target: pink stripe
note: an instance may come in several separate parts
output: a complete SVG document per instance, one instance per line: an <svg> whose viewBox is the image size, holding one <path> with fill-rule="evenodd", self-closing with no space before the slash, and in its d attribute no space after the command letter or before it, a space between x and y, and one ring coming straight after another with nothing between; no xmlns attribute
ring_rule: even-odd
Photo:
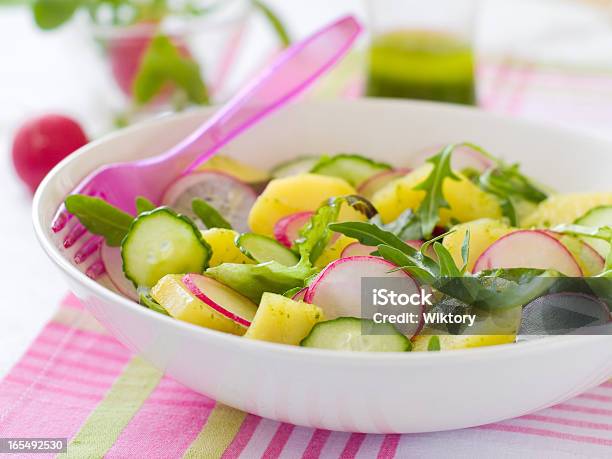
<svg viewBox="0 0 612 459"><path fill-rule="evenodd" d="M524 67L520 72L520 79L517 86L515 90L512 94L507 106L505 112L512 114L517 114L523 101L526 90L533 74L533 69L530 67Z"/></svg>
<svg viewBox="0 0 612 459"><path fill-rule="evenodd" d="M550 438L554 438L571 441L607 446L612 446L612 440L596 437L572 434L543 429L505 424L492 424L488 425L477 427L479 429L492 430L524 434L532 435Z"/></svg>
<svg viewBox="0 0 612 459"><path fill-rule="evenodd" d="M331 433L332 432L328 430L316 429L313 435L303 454L302 459L318 459Z"/></svg>
<svg viewBox="0 0 612 459"><path fill-rule="evenodd" d="M249 414L245 418L238 433L234 438L224 453L221 459L231 459L239 457L252 437L254 432L261 421L261 417Z"/></svg>
<svg viewBox="0 0 612 459"><path fill-rule="evenodd" d="M83 345L75 340L71 340L63 343L63 349L85 352L88 356L94 356L109 360L118 361L124 361L125 355L129 352L125 349L109 350L95 349L96 343L90 342L85 345ZM53 340L46 337L41 337L37 340L37 344L47 346L57 344Z"/></svg>
<svg viewBox="0 0 612 459"><path fill-rule="evenodd" d="M74 295L74 294L70 293L64 297L61 301L60 303L61 307L65 307L75 309L83 309L83 306L79 299Z"/></svg>
<svg viewBox="0 0 612 459"><path fill-rule="evenodd" d="M6 400L0 413L0 434L4 437L63 437L72 438L78 431L99 402L101 398L110 388L123 369L125 365L114 365L113 372L109 369L103 371L110 377L100 379L95 391L100 395L96 396L91 390L85 393L60 387L50 386L47 371L52 375L61 374L61 369L57 366L63 359L53 355L62 349L61 340L48 354L30 350L17 365L18 371L30 371L31 375L21 377L14 374L0 383L0 400ZM40 361L36 360L41 360L50 367L39 368ZM80 378L81 374L71 371L71 376ZM40 333L42 335L49 332L49 325ZM50 392L53 396L45 397L43 392ZM66 332L71 332L70 327L63 327Z"/></svg>
<svg viewBox="0 0 612 459"><path fill-rule="evenodd" d="M45 378L54 380L58 382L67 381L91 387L104 388L108 387L108 382L100 379L101 375L97 375L95 380L93 379L83 378L70 373L59 371L53 368L47 369L37 365L27 363L23 360L14 367L13 372L19 370L25 373L34 373L34 375L38 375L44 371Z"/></svg>
<svg viewBox="0 0 612 459"><path fill-rule="evenodd" d="M75 329L67 325L52 321L47 324L44 331L47 332L52 330L56 330L66 332L71 332L72 336L77 337L86 337L93 338L113 344L118 344L123 347L115 338L110 335L89 330Z"/></svg>
<svg viewBox="0 0 612 459"><path fill-rule="evenodd" d="M612 424L600 423L596 423L592 422L573 419L560 418L556 417L534 414L532 415L526 415L521 417L521 419L536 421L561 425L570 426L588 429L601 430L608 431L612 431Z"/></svg>
<svg viewBox="0 0 612 459"><path fill-rule="evenodd" d="M390 434L385 436L380 448L377 459L391 459L395 457L398 445L402 435L396 434Z"/></svg>
<svg viewBox="0 0 612 459"><path fill-rule="evenodd" d="M112 458L139 457L156 458L181 457L195 439L205 424L215 404L213 400L194 392L184 393L171 400L165 400L157 398L161 393L168 393L167 388L177 388L182 387L179 383L168 377L164 377L126 427L105 457ZM159 409L163 401L173 407L170 409Z"/></svg>
<svg viewBox="0 0 612 459"><path fill-rule="evenodd" d="M612 396L603 395L599 394L588 393L584 393L577 396L579 398L581 398L593 400L605 402L612 402Z"/></svg>
<svg viewBox="0 0 612 459"><path fill-rule="evenodd" d="M90 393L86 393L74 390L67 389L54 386L41 382L34 381L10 374L4 379L33 389L71 397L92 400L100 400L103 396Z"/></svg>
<svg viewBox="0 0 612 459"><path fill-rule="evenodd" d="M582 413L612 416L612 410L608 409L588 407L570 404L562 403L564 404L559 404L551 407L551 409L573 412Z"/></svg>
<svg viewBox="0 0 612 459"><path fill-rule="evenodd" d="M270 459L277 458L281 453L287 442L294 428L294 425L285 423L281 423L278 428L275 434L271 440L267 448L261 458Z"/></svg>
<svg viewBox="0 0 612 459"><path fill-rule="evenodd" d="M606 381L608 382L604 382L600 387L612 388L612 381Z"/></svg>
<svg viewBox="0 0 612 459"><path fill-rule="evenodd" d="M340 458L345 459L350 459L355 457L359 450L365 438L365 434L359 433L352 433L349 438L342 453L341 452Z"/></svg>
<svg viewBox="0 0 612 459"><path fill-rule="evenodd" d="M56 357L50 354L33 350L28 350L24 358L29 358L46 361L52 361L53 365L63 365L71 368L90 372L96 374L102 374L111 376L115 376L117 373L117 369L124 366L125 362L130 359L127 356L122 364L115 362L101 366L89 365L76 360L60 357Z"/></svg>

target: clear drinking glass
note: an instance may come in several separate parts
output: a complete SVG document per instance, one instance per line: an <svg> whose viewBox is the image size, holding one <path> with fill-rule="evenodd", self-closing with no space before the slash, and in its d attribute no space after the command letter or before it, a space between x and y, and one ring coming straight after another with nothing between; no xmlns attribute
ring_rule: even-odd
<svg viewBox="0 0 612 459"><path fill-rule="evenodd" d="M476 105L475 72L475 63L473 45L473 36L478 0L367 0L371 35L366 92L367 96L421 99Z"/></svg>

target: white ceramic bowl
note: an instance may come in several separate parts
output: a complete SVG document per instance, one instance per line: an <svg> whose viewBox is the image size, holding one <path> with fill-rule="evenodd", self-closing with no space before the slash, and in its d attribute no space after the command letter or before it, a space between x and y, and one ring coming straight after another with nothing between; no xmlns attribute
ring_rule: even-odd
<svg viewBox="0 0 612 459"><path fill-rule="evenodd" d="M52 215L66 194L88 173L101 164L144 157L160 153L194 128L209 112L205 110L156 120L122 131L89 144L57 166L39 188L34 205L34 224L43 248L67 278L72 290L103 325L120 341L181 382L228 405L275 420L326 429L377 433L434 431L469 427L522 415L562 401L601 382L612 375L612 336L558 337L512 345L437 353L387 354L351 353L306 349L247 340L177 321L148 310L93 282L72 265L55 244L49 229ZM301 103L282 110L238 139L223 152L263 168L304 153L357 152L398 165L410 164L410 154L432 144L467 140L475 142L508 159L523 163L525 172L562 191L609 190L612 173L612 144L566 131L487 114L477 110L436 104L389 101L359 101L353 102Z"/></svg>

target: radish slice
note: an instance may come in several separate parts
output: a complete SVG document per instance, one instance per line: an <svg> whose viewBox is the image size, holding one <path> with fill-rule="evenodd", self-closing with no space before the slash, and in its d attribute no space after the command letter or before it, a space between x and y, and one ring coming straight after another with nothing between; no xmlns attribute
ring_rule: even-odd
<svg viewBox="0 0 612 459"><path fill-rule="evenodd" d="M359 185L357 189L358 194L367 198L371 198L376 192L395 179L400 178L411 172L411 169L407 168L401 168L399 169L385 170L370 177Z"/></svg>
<svg viewBox="0 0 612 459"><path fill-rule="evenodd" d="M421 289L418 283L404 271L389 271L395 269L395 265L379 257L367 256L356 256L335 260L319 273L309 287L305 296L304 301L318 306L323 309L326 321L340 317L362 317L361 302L361 278L403 278L405 282L400 293L413 294L421 294ZM420 320L418 324L407 324L403 331L409 338L419 333L423 326L424 305L421 305L418 312ZM404 306L407 312L415 312L408 310L408 306Z"/></svg>
<svg viewBox="0 0 612 459"><path fill-rule="evenodd" d="M257 197L255 191L246 184L227 174L216 171L202 171L183 176L171 184L166 191L162 200L163 204L170 206L176 211L192 218L203 229L203 225L195 216L192 210L192 200L197 197L206 201L219 211L224 218L229 222L236 231L241 232L249 231L247 221L249 212Z"/></svg>
<svg viewBox="0 0 612 459"><path fill-rule="evenodd" d="M583 273L575 259L566 247L554 237L544 231L536 230L519 230L511 233L501 238L490 246L476 261L473 271L477 272L485 270L504 268L518 268L551 269L571 277L581 277Z"/></svg>
<svg viewBox="0 0 612 459"><path fill-rule="evenodd" d="M304 298L306 293L308 289L308 287L305 287L303 288L293 295L292 300L297 301L304 301Z"/></svg>
<svg viewBox="0 0 612 459"><path fill-rule="evenodd" d="M306 211L289 215L279 220L275 225L273 233L276 239L282 244L288 247L292 246L295 240L299 238L299 232L310 219L314 213L310 211Z"/></svg>
<svg viewBox="0 0 612 459"><path fill-rule="evenodd" d="M451 168L456 171L461 171L468 168L473 169L480 173L482 173L488 169L495 166L495 162L485 155L471 147L466 145L461 145L454 149L452 156L452 161ZM434 145L417 152L411 159L411 164L417 166L423 163L431 157L439 153L446 145Z"/></svg>
<svg viewBox="0 0 612 459"><path fill-rule="evenodd" d="M226 286L210 278L196 274L186 274L181 280L190 292L198 299L213 309L229 319L245 327L249 327L254 317L258 307L248 299Z"/></svg>
<svg viewBox="0 0 612 459"><path fill-rule="evenodd" d="M581 293L567 292L546 295L536 299L524 307L522 312L521 323L518 334L522 336L529 335L558 335L572 333L576 334L605 333L610 333L610 327L612 319L609 308L604 302L593 296Z"/></svg>
<svg viewBox="0 0 612 459"><path fill-rule="evenodd" d="M358 242L354 242L345 247L341 254L341 258L345 258L359 256L370 256L373 252L377 250L376 247L368 246L362 244Z"/></svg>
<svg viewBox="0 0 612 459"><path fill-rule="evenodd" d="M125 277L123 270L123 263L121 255L121 249L118 247L111 247L105 244L102 244L101 251L101 256L107 274L115 288L123 295L138 302L139 296L132 282Z"/></svg>

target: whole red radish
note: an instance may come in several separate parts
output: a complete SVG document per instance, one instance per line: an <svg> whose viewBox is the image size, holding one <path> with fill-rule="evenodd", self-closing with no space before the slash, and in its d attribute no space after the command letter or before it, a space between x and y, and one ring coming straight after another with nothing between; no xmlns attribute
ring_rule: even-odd
<svg viewBox="0 0 612 459"><path fill-rule="evenodd" d="M19 128L13 140L12 155L14 166L18 175L28 186L33 193L39 184L45 176L57 163L68 155L87 143L88 139L80 125L72 119L62 115L50 114L35 118L27 122Z"/></svg>

